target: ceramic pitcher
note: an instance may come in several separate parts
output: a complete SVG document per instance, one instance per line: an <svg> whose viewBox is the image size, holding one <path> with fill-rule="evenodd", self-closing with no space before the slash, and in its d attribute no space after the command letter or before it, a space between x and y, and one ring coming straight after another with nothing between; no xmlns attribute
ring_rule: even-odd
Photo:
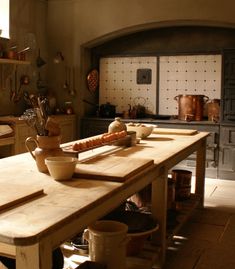
<svg viewBox="0 0 235 269"><path fill-rule="evenodd" d="M63 150L60 148L61 136L41 136L37 135L35 139L35 137L28 137L25 142L26 147L27 149L35 160L36 162L37 167L40 172L48 172L47 166L46 166L45 162L45 158L47 157L64 155ZM37 147L33 150L32 151L33 146L33 145Z"/></svg>

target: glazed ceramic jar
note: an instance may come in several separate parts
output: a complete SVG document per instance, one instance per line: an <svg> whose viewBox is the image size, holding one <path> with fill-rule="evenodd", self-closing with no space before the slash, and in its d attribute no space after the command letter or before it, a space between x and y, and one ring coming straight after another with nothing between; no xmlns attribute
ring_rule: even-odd
<svg viewBox="0 0 235 269"><path fill-rule="evenodd" d="M119 132L124 130L125 132L127 129L127 128L125 124L125 123L122 122L120 117L116 117L114 121L110 123L109 127L108 128L108 133L112 133Z"/></svg>

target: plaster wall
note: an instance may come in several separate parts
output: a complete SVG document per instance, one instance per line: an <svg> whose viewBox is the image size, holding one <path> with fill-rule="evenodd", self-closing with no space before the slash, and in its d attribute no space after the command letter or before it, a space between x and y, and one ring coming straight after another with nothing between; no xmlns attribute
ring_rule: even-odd
<svg viewBox="0 0 235 269"><path fill-rule="evenodd" d="M199 24L232 26L235 22L234 12L235 2L231 0L220 1L206 0L200 0L196 1L192 0L140 0L101 0L97 1L93 0L49 0L48 3L50 36L55 38L59 36L70 36L69 32L73 29L76 40L79 44L85 44L101 37L111 38L113 34L117 37L118 33L122 34L158 26L169 26L179 24Z"/></svg>

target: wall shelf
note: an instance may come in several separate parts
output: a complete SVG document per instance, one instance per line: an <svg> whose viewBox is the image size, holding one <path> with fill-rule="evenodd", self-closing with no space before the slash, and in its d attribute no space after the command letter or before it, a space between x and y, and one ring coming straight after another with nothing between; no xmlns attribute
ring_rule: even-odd
<svg viewBox="0 0 235 269"><path fill-rule="evenodd" d="M22 65L29 65L30 63L30 61L23 61L10 59L0 58L0 64L14 64L19 65L17 64Z"/></svg>

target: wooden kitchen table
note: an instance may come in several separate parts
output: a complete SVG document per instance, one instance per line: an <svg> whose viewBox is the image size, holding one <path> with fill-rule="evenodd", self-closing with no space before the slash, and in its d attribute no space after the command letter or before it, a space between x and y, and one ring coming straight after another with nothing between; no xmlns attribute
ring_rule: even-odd
<svg viewBox="0 0 235 269"><path fill-rule="evenodd" d="M29 153L21 154L0 160L0 183L1 193L5 193L0 200L0 253L7 256L16 257L16 263L17 269L51 269L52 255L52 250L84 229L90 224L115 208L133 194L139 191L152 182L152 214L159 220L160 229L154 238L161 248L161 262L164 263L166 244L166 211L168 170L192 153L197 151L196 180L195 193L201 197L200 205L203 207L205 166L206 138L209 134L201 132L193 135L173 135L155 134L144 140L135 146L123 148L110 154L125 157L128 166L128 158L145 158L154 160L154 164L145 168L129 178L124 182L115 182L108 180L101 180L78 178L66 181L55 181L47 174L38 172L35 162ZM4 198L7 202L4 208ZM11 200L17 200L11 204Z"/></svg>

